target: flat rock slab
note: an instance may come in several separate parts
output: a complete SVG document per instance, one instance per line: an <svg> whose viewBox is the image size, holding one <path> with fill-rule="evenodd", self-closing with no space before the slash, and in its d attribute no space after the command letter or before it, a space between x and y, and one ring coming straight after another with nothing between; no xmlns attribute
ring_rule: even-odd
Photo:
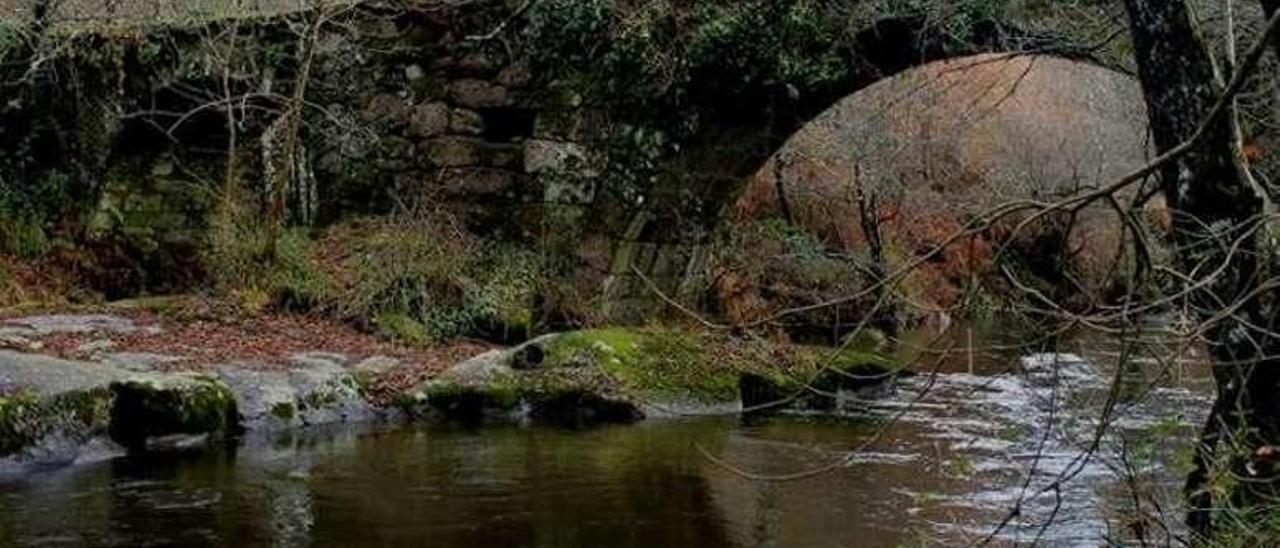
<svg viewBox="0 0 1280 548"><path fill-rule="evenodd" d="M264 371L242 366L230 366L219 369L218 376L230 389L237 401L243 426L248 430L272 431L290 427L366 421L377 417L374 407L364 398L354 372L332 362L323 360L313 360L310 364L287 371Z"/></svg>
<svg viewBox="0 0 1280 548"><path fill-rule="evenodd" d="M160 366L185 361L186 357L145 352L112 352L101 355L98 360L102 363L133 372L149 372L157 370Z"/></svg>
<svg viewBox="0 0 1280 548"><path fill-rule="evenodd" d="M30 334L38 337L61 333L103 333L126 334L139 332L156 333L161 331L158 326L139 326L132 318L103 314L49 314L23 317L5 320L2 325L12 328L24 329Z"/></svg>
<svg viewBox="0 0 1280 548"><path fill-rule="evenodd" d="M129 373L121 369L105 365L74 361L38 355L0 350L0 392L9 392L24 389L43 397L107 386L128 377Z"/></svg>

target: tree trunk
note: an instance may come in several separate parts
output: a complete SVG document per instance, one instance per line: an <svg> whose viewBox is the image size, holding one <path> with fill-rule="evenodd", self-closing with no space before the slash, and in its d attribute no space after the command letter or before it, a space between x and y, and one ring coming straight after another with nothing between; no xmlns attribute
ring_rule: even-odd
<svg viewBox="0 0 1280 548"><path fill-rule="evenodd" d="M1217 404L1205 428L1197 457L1197 470L1187 478L1188 524L1200 536L1210 532L1209 508L1213 502L1204 484L1224 435L1233 435L1249 452L1242 458L1233 458L1233 470L1255 476L1270 475L1259 463L1246 462L1253 449L1276 442L1280 416L1276 364L1266 358L1277 345L1268 332L1271 314L1263 313L1272 299L1255 293L1260 283L1259 241L1262 201L1239 170L1230 121L1234 113L1219 117L1196 147L1160 170L1162 189L1174 216L1173 228L1181 271L1192 281L1205 282L1188 294L1186 303L1205 327L1217 388ZM1154 140L1159 152L1166 152L1191 139L1211 113L1223 89L1214 76L1211 58L1193 25L1185 0L1125 0ZM1271 483L1244 481L1237 501L1254 500L1259 486Z"/></svg>

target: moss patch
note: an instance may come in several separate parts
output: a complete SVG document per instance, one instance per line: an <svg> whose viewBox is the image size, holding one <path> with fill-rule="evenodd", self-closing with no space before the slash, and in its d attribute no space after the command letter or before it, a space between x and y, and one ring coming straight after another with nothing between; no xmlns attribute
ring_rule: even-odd
<svg viewBox="0 0 1280 548"><path fill-rule="evenodd" d="M296 409L294 404L286 402L279 402L272 406L270 410L271 415L283 421L291 421L296 415Z"/></svg>
<svg viewBox="0 0 1280 548"><path fill-rule="evenodd" d="M23 390L0 396L0 456L11 455L35 444L48 435L56 433L81 439L86 439L103 432L107 428L111 396L106 389L91 390L70 392L49 398L41 398L33 392Z"/></svg>
<svg viewBox="0 0 1280 548"><path fill-rule="evenodd" d="M490 383L481 386L450 383L437 383L427 388L416 398L404 398L399 404L406 408L418 409L424 401L428 409L448 419L464 422L477 423L487 418L525 414L534 420L565 426L579 426L602 423L624 423L640 420L644 416L633 403L619 395L608 376L598 369L561 369L501 374Z"/></svg>
<svg viewBox="0 0 1280 548"><path fill-rule="evenodd" d="M617 328L576 332L565 335L549 343L546 349L546 367L551 368L580 368L596 364L618 383L621 390L645 399L672 399L711 403L734 401L740 397L740 382L746 375L763 379L783 390L799 390L806 383L812 383L830 373L842 378L866 378L869 382L893 370L893 362L872 350L849 346L841 349L793 345L780 345L764 341L740 340L717 334L651 327L640 329Z"/></svg>
<svg viewBox="0 0 1280 548"><path fill-rule="evenodd" d="M119 443L133 449L145 448L147 437L177 434L207 434L212 438L223 438L237 434L239 416L233 395L225 385L213 379L202 378L189 382L169 384L144 381L131 381L115 383L110 388L116 399L111 412L110 435Z"/></svg>

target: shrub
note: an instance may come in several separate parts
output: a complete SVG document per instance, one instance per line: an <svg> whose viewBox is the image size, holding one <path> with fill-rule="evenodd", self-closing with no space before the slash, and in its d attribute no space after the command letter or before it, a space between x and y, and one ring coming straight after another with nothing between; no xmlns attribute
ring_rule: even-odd
<svg viewBox="0 0 1280 548"><path fill-rule="evenodd" d="M0 247L3 252L26 258L32 258L48 253L50 246L47 219L55 218L73 203L69 193L69 178L57 172L52 172L27 183L0 180Z"/></svg>
<svg viewBox="0 0 1280 548"><path fill-rule="evenodd" d="M416 218L356 221L331 230L322 246L332 255L332 266L343 283L338 305L344 317L375 321L377 329L392 338L418 343L432 342L463 335L480 335L499 339L522 338L533 330L535 299L542 284L543 270L539 256L514 245L484 242L445 222Z"/></svg>
<svg viewBox="0 0 1280 548"><path fill-rule="evenodd" d="M325 307L331 302L334 285L328 273L312 259L312 242L306 231L301 229L285 230L273 245L271 231L257 216L250 215L242 206L224 204L223 210L217 213L208 231L202 262L217 288L224 292L238 294L249 308L259 308L263 301L286 309L305 310Z"/></svg>
<svg viewBox="0 0 1280 548"><path fill-rule="evenodd" d="M856 293L866 282L864 258L835 252L814 236L781 219L767 219L734 228L720 237L721 243L709 259L704 276L720 310L732 323L749 323L783 309L819 303ZM803 338L816 338L835 343L847 328L859 321L868 303L852 302L840 306L830 307L788 319L788 331Z"/></svg>

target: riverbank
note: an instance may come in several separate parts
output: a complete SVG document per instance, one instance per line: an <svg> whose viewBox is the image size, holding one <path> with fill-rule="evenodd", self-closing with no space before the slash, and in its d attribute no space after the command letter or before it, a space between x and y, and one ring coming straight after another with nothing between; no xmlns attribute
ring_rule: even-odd
<svg viewBox="0 0 1280 548"><path fill-rule="evenodd" d="M721 334L662 327L616 328L544 335L512 348L466 339L426 346L393 343L331 319L278 313L246 315L211 302L183 299L170 301L126 302L74 310L12 313L0 320L0 463L0 472L16 473L123 453L221 444L253 431L278 431L322 425L376 421L485 422L539 422L573 426L632 422L655 416L725 414L781 408L828 411L885 387L895 374L878 338L865 337L837 349L735 339Z"/></svg>

